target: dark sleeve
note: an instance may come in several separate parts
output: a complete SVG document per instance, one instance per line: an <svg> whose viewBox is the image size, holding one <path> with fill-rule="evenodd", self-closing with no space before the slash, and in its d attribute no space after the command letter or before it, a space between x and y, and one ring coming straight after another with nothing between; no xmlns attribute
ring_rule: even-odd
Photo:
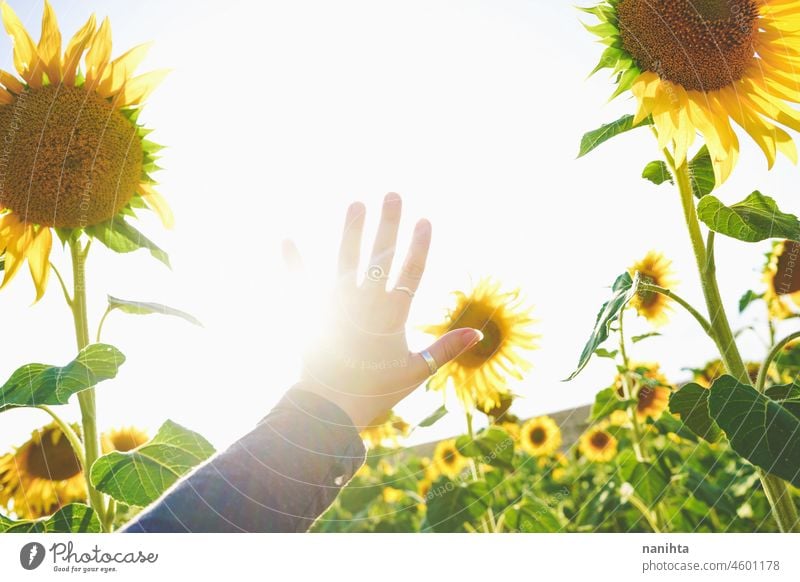
<svg viewBox="0 0 800 582"><path fill-rule="evenodd" d="M298 385L291 389L255 429L173 486L162 498L124 527L122 532L304 532L323 513L364 461L365 449L358 433L347 414L334 404Z"/></svg>

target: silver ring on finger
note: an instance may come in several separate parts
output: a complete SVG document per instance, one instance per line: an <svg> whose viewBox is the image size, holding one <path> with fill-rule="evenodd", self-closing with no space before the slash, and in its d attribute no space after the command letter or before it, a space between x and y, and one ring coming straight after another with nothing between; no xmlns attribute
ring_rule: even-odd
<svg viewBox="0 0 800 582"><path fill-rule="evenodd" d="M415 292L410 288L406 286L396 286L394 290L399 291L406 293L411 298L415 297Z"/></svg>
<svg viewBox="0 0 800 582"><path fill-rule="evenodd" d="M374 282L380 282L388 279L388 275L385 271L383 267L379 265L371 265L367 270L365 275L367 280Z"/></svg>
<svg viewBox="0 0 800 582"><path fill-rule="evenodd" d="M428 350L423 350L420 354L422 358L423 358L427 365L431 375L435 375L439 368L439 367L436 361L433 357Z"/></svg>

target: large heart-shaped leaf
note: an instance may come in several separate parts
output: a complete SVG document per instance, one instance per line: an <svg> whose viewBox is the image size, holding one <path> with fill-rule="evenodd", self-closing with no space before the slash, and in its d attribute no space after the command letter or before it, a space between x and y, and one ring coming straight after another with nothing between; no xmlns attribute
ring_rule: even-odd
<svg viewBox="0 0 800 582"><path fill-rule="evenodd" d="M75 359L64 366L57 366L34 363L23 366L16 370L0 389L0 412L12 407L66 404L73 394L94 386L100 382L115 377L121 364L125 361L124 355L113 346L105 344L92 344L83 349Z"/></svg>
<svg viewBox="0 0 800 582"><path fill-rule="evenodd" d="M65 506L50 517L38 520L18 521L0 515L0 533L100 533L102 528L99 518L94 510L84 504L74 503Z"/></svg>
<svg viewBox="0 0 800 582"><path fill-rule="evenodd" d="M636 128L651 124L651 121L649 117L634 126L634 116L629 114L621 117L615 121L608 124L604 124L599 128L586 133L582 136L578 157L580 158L593 150L606 141L616 136Z"/></svg>
<svg viewBox="0 0 800 582"><path fill-rule="evenodd" d="M462 455L477 459L482 463L509 469L513 469L514 447L513 440L504 429L497 427L490 427L478 433L474 438L467 435L460 436L456 441L456 447Z"/></svg>
<svg viewBox="0 0 800 582"><path fill-rule="evenodd" d="M509 531L524 533L551 533L560 531L562 527L561 522L548 504L529 494L523 500L508 507L503 513L505 525Z"/></svg>
<svg viewBox="0 0 800 582"><path fill-rule="evenodd" d="M755 190L744 200L729 207L725 206L715 196L706 195L699 202L697 208L698 217L713 231L746 242L756 242L771 238L781 238L800 241L800 221L793 215L781 212L773 199Z"/></svg>
<svg viewBox="0 0 800 582"><path fill-rule="evenodd" d="M609 326L618 316L621 311L637 292L639 281L638 272L634 280L627 272L617 277L612 287L612 296L601 308L597 316L594 328L581 354L577 367L565 381L573 380L586 365L595 351L609 337Z"/></svg>
<svg viewBox="0 0 800 582"><path fill-rule="evenodd" d="M113 452L101 457L92 465L90 474L92 482L97 489L128 505L144 506L154 501L179 478L208 458L214 453L214 447L200 435L168 420L162 425L153 439L136 449L126 452Z"/></svg>
<svg viewBox="0 0 800 582"><path fill-rule="evenodd" d="M439 532L454 532L463 531L463 522L474 522L484 514L488 508L489 490L486 483L479 481L467 483L454 481L444 478L439 478L431 487L427 496L427 520L434 531Z"/></svg>
<svg viewBox="0 0 800 582"><path fill-rule="evenodd" d="M724 375L715 381L711 389L708 402L710 415L727 435L733 449L740 455L755 465L800 487L800 418L795 413L797 408L772 399L729 375Z"/></svg>
<svg viewBox="0 0 800 582"><path fill-rule="evenodd" d="M708 403L709 390L695 383L688 383L670 395L669 408L672 413L679 415L682 422L696 435L710 442L716 442L721 438L722 434L719 428L709 414Z"/></svg>

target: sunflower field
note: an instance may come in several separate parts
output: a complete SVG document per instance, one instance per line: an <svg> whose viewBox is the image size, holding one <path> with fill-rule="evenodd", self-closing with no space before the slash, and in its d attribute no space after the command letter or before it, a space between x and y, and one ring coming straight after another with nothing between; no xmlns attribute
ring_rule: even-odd
<svg viewBox="0 0 800 582"><path fill-rule="evenodd" d="M421 329L434 337L464 327L480 329L484 339L437 370L424 389L441 397L443 405L413 427L391 410L362 431L368 459L311 531L324 532L800 532L800 332L791 327L800 315L800 219L779 209L778 201L757 189L728 206L717 196L740 162L740 139L753 140L772 168L779 153L797 163L797 145L788 130L800 131L800 35L800 3L796 0L662 0L606 0L581 10L585 26L603 48L594 73L611 70L613 98L630 97L631 112L584 134L577 156L602 155L602 144L622 136L656 145L661 157L640 169L642 179L673 193L685 219L673 228L691 244L697 272L681 274L682 285L698 285L704 302L695 306L676 292L677 278L670 259L644 241L631 242L639 259L608 274L608 297L575 340L576 367L564 374L571 381L596 359L611 361L615 370L598 389L587 413L553 413L524 419L516 414L520 397L532 398L530 353L544 342L525 294L488 277L457 293L439 322L423 322ZM0 128L14 140L15 155L3 162L0 204L0 241L4 288L27 261L38 301L48 291L62 294L75 328L76 358L64 364L22 364L0 387L0 413L19 407L37 408L48 421L12 450L0 453L0 532L112 532L215 452L206 438L168 419L153 435L130 425L100 432L95 401L95 386L113 380L126 357L103 339L103 325L111 314L162 314L199 324L193 316L169 306L110 297L104 313L89 314L86 301L89 249L98 243L119 254L143 250L167 265L168 255L133 225L138 213L154 212L167 229L174 223L168 203L155 187L159 149L137 117L164 72L134 74L148 47L141 44L112 59L111 24L91 17L64 46L54 10L45 0L40 39L35 42L12 9L2 3L2 23L13 41L15 73L0 71ZM640 361L635 355L641 343L668 333L661 326L675 316L696 322L696 340L714 345L719 355L710 361L685 362L683 377L668 378L658 361ZM740 289L721 289L716 276L715 242L719 236L764 246L764 264L743 266ZM740 334L723 306L723 294L739 296L739 312L758 312L767 346L757 362L742 358ZM408 445L407 437L436 423L446 415L463 416L463 432L435 443ZM62 244L71 259L63 274L50 258L53 244ZM79 406L81 423L67 423L59 412L63 406ZM631 321L649 330L631 335Z"/></svg>

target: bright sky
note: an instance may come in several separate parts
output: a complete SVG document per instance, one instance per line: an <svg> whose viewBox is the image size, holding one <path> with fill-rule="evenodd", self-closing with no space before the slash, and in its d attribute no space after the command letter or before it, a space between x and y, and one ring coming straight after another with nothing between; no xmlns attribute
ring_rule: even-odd
<svg viewBox="0 0 800 582"><path fill-rule="evenodd" d="M582 133L633 109L626 99L606 103L613 86L603 74L586 80L601 51L582 27L573 3L542 0L376 0L194 1L190 2L53 0L66 41L94 10L111 18L116 55L143 41L156 41L142 71L166 67L174 71L150 99L141 119L155 130L151 138L167 146L158 179L175 212L178 227L166 233L151 215L140 223L141 229L171 254L172 272L143 252L118 256L96 245L88 266L90 312L94 328L105 307L105 295L164 303L191 312L205 323L203 330L171 318L114 314L105 325L103 340L119 347L128 358L117 379L100 385L98 395L102 427L136 424L154 431L167 417L202 433L222 447L251 428L297 377L301 311L286 286L279 241L288 236L296 240L312 273L331 277L344 209L352 199L366 201L375 221L381 197L391 190L404 195L406 236L417 218L427 216L435 225L428 270L411 316L413 325L437 321L451 301L449 294L488 274L523 290L535 309L542 348L531 356L536 368L513 389L526 397L514 405L519 416L531 416L587 403L613 379L613 364L595 360L573 383L560 382L572 369L609 286L617 274L652 247L674 259L683 297L701 306L700 292L675 190L643 182L640 169L659 154L646 130L620 138L581 160L574 159ZM0 293L0 379L29 361L64 364L75 356L71 317L54 280L44 299L32 307L33 287L26 272ZM762 155L747 143L736 172L718 195L732 204L757 188L777 199L784 211L799 213L797 169L784 159L768 174ZM683 367L701 365L714 350L685 313L675 313L663 336L633 347L637 360L659 360L671 380L684 378ZM761 257L768 247L720 240L717 253L721 287L731 313L743 290L758 284ZM0 423L0 451L49 420L41 411L5 412ZM440 396L419 391L398 409L412 424L439 406ZM413 438L421 442L463 432L463 419L454 413L430 429L420 429ZM41 1L9 1L38 39ZM765 348L756 336L744 334L746 356L761 357ZM0 67L11 69L11 42L0 38ZM59 249L52 260L67 272L67 257ZM412 347L425 348L429 339L415 331ZM64 414L77 419L77 403Z"/></svg>

